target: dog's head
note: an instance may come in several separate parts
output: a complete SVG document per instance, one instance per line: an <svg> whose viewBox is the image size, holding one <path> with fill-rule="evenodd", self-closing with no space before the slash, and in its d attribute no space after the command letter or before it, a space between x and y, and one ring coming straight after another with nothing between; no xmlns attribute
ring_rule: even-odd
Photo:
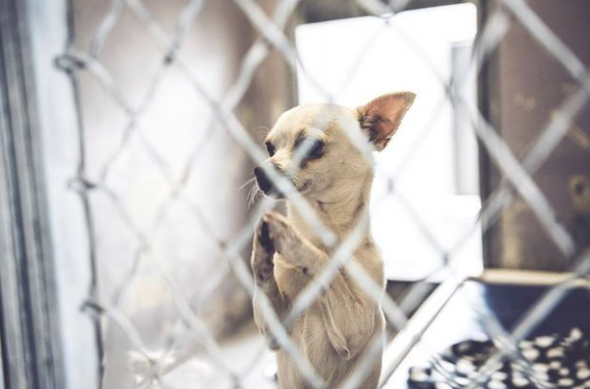
<svg viewBox="0 0 590 389"><path fill-rule="evenodd" d="M398 128L406 112L414 102L415 94L408 92L399 92L381 96L360 107L353 109L331 104L314 104L299 106L283 113L265 139L265 145L270 157L264 162L269 167L274 167L279 174L287 178L300 193L307 197L327 201L336 193L342 193L342 189L353 190L357 184L366 182L366 177L372 177L372 150L382 151ZM266 194L282 198L281 192L261 167L257 167L254 171L259 188Z"/></svg>

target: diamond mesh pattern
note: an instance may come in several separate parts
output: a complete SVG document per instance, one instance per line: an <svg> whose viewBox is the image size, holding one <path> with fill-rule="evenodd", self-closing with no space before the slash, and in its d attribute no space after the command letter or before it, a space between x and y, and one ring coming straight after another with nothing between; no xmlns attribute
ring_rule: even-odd
<svg viewBox="0 0 590 389"><path fill-rule="evenodd" d="M79 51L73 45L56 60L57 66L69 75L77 90L82 75L90 75L125 116L125 123L120 130L119 140L94 174L87 166L87 154L92 147L81 121L79 126L80 158L77 171L70 184L83 201L90 246L89 255L95 277L85 306L96 324L97 337L103 338L105 317L125 334L135 355L148 366L146 375L138 378L138 387L166 387L166 375L185 361L179 360L170 362L167 355L156 355L150 351L129 318L120 310L120 301L130 287L138 269L147 262L165 283L181 322L193 333L215 368L215 374L226 375L236 387L243 387L242 381L247 372L237 371L225 361L214 336L191 307L190 299L180 287L154 246L154 242L166 227L166 217L179 202L199 227L200 232L217 250L224 267L202 287L204 294L211 293L231 272L249 295L253 295L254 283L246 262L240 255L251 245L252 233L261 216L272 207L272 201L264 198L256 205L247 224L239 233L229 236L220 235L185 190L218 123L254 163L262 166L266 153L243 125L236 112L263 61L273 52L279 53L295 73L298 62L297 49L285 32L290 18L299 4L298 0L280 0L270 17L254 0L234 0L237 6L260 35L244 56L236 79L222 99L211 95L205 85L193 74L181 48L188 30L205 5L205 0L192 0L179 15L173 33L167 33L156 18L140 0L113 0L87 51ZM480 377L467 387L475 388L503 358L522 359L523 365L529 365L517 351L516 342L526 337L536 325L551 313L567 293L569 284L581 277L587 277L590 270L590 254L579 254L572 238L532 176L540 168L567 133L590 99L590 79L583 63L523 0L497 0L501 5L488 18L476 41L470 66L479 72L496 49L513 23L520 23L576 81L576 90L560 104L523 158L518 158L480 111L472 109L463 95L451 92L463 89L461 85L444 85L447 95L471 121L473 130L481 144L505 179L484 205L479 217L484 232L497 223L500 213L518 196L526 202L559 251L573 264L571 278L553 288L537 301L532 309L524 313L515 329L509 333L486 311L477 312L486 320L488 333L501 348L479 371ZM342 268L373 298L380 302L389 324L401 331L407 323L406 311L421 301L428 290L419 282L399 302L382 295L382 291L353 259L353 252L360 240L368 222L368 215L362 215L349 237L339 242L287 180L268 167L266 172L316 232L325 246L334 248L330 265L299 295L282 324L266 297L262 297L261 306L272 333L280 345L293 359L312 387L326 387L321 378L288 336L285 326L297 319L318 297ZM212 115L204 135L191 149L178 174L174 174L158 146L143 133L142 120L168 71L173 66L180 71L186 83L209 108ZM161 53L161 61L138 105L132 103L120 89L101 56L105 42L119 21L122 12L130 12L145 29L147 35ZM139 228L130 213L127 204L109 183L113 168L132 142L136 142L168 185L168 191L155 214L155 223L147 230ZM121 275L112 295L106 297L99 292L101 266L100 245L95 236L96 229L106 227L96 222L94 206L89 197L100 195L119 219L112 222L125 225L136 241L136 250L132 254L130 270ZM386 196L398 196L407 207L424 234L425 244L431 244L443 257L452 259L454 252L477 230L475 226L449 250L444 250L417 212L413 212L402 191L397 188L389 191ZM408 1L357 0L358 5L371 15L395 15L407 6ZM380 344L376 341L366 359L340 388L356 388L370 371L375 358L380 357ZM463 282L459 274L449 274L448 278ZM84 102L78 93L77 98L78 110ZM432 112L432 123L440 112ZM305 74L313 82L314 75ZM368 146L358 143L360 149Z"/></svg>

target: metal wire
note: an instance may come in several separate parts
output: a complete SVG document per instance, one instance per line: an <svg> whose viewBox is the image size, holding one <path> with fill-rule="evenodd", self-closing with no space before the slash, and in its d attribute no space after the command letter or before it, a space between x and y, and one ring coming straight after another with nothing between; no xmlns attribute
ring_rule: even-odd
<svg viewBox="0 0 590 389"><path fill-rule="evenodd" d="M203 347L219 375L226 375L235 387L242 387L246 372L239 372L225 362L218 343L198 315L201 303L194 306L164 266L153 248L153 243L165 227L166 216L175 204L181 202L190 209L190 217L196 219L203 236L214 244L225 267L202 287L201 301L206 300L231 272L251 297L256 293L271 334L292 359L313 388L325 388L326 384L289 336L287 329L315 302L341 272L345 272L371 298L381 306L390 324L400 330L407 324L406 312L414 308L428 292L423 283L416 283L399 302L384 294L380 285L374 282L354 258L354 252L364 236L369 220L368 211L363 213L346 239L338 241L292 184L274 169L263 165L266 155L234 113L253 81L255 73L273 50L279 53L294 73L301 64L296 47L284 31L300 0L281 0L272 16L268 16L256 2L251 0L233 0L260 35L243 58L235 80L221 101L211 96L191 68L182 51L182 44L189 29L206 4L206 0L192 0L180 14L171 37L140 0L112 0L110 8L100 24L87 52L75 49L72 41L55 63L70 77L77 97L79 149L78 169L70 185L79 193L85 210L85 222L90 244L89 256L94 278L88 296L87 311L94 316L100 351L105 334L100 325L100 317L108 317L125 333L131 344L129 352L136 352L148 361L154 376L147 379L149 385L165 387L165 376L186 361L169 362L165 353L160 356L149 353L139 334L121 309L120 303L136 275L142 261L150 261L167 286L181 321ZM469 387L475 387L493 372L493 368L506 357L528 364L517 352L516 342L524 338L557 307L569 290L568 285L575 278L589 276L590 254L580 254L571 236L559 220L554 209L531 177L550 156L590 99L590 78L584 64L535 13L523 0L496 0L503 4L488 19L475 44L469 68L478 73L501 42L512 23L520 23L551 54L576 81L578 89L561 104L521 162L514 155L504 140L478 110L473 111L462 94L463 84L436 75L446 94L428 122L435 122L448 98L469 117L474 133L505 179L483 207L478 219L484 232L496 222L503 209L510 204L516 193L529 205L541 225L563 255L574 263L572 278L552 288L525 313L511 333L495 322L486 329L501 347L479 371L479 375ZM234 237L225 237L216 232L200 207L185 192L193 171L213 133L216 123L220 123L255 164L262 166L267 174L332 253L329 263L299 295L284 318L278 318L265 294L255 290L252 276L241 254L250 245L253 230L261 218L274 204L268 199L259 202L245 226ZM178 178L174 177L157 147L143 135L140 119L148 110L167 72L174 64L213 114L202 137L192 146ZM129 10L161 51L161 61L149 84L147 91L136 107L126 99L101 59L104 44L125 10ZM140 144L169 186L169 192L157 210L155 220L149 231L143 231L135 225L123 201L109 183L111 169L128 147L133 137L137 137ZM127 117L118 144L103 162L96 177L90 177L85 164L88 147L81 112L83 103L78 93L78 74L88 73ZM105 197L122 224L134 235L136 247L131 264L110 297L101 299L96 278L99 274L95 233L97 227L89 197L90 192ZM462 245L477 231L476 224L450 247L443 246L399 188L392 187L385 196L396 196L423 234L424 242L436 251L446 265ZM406 8L408 1L357 0L358 5L367 12L383 19L383 29L393 28L388 20ZM339 388L358 388L381 354L382 338L371 341L366 357ZM355 129L344 129L364 157L372 151ZM304 68L303 75L329 102L334 100ZM410 38L401 34L432 71L437 72L422 51ZM300 160L313 145L304 143L294 157ZM354 76L356 65L362 62L363 51L358 53L347 79ZM321 114L315 126L323 131L326 127ZM411 161L411 153L404 158L402 168ZM388 180L395 183L399 171ZM426 135L430 125L421 130Z"/></svg>

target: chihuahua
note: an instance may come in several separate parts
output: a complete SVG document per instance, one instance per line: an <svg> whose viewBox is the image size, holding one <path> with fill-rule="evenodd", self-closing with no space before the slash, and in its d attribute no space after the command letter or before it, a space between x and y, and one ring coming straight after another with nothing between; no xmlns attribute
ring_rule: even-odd
<svg viewBox="0 0 590 389"><path fill-rule="evenodd" d="M397 130L405 114L414 101L415 95L410 92L398 92L381 96L360 107L353 109L331 104L316 104L299 106L283 113L266 138L265 143L269 156L265 163L288 180L316 213L325 226L335 234L337 242L346 239L362 216L367 212L374 172L372 150L382 151ZM251 262L256 288L253 304L256 325L276 352L278 369L278 380L280 389L307 388L311 386L289 355L277 344L269 330L257 300L260 292L265 293L280 320L284 319L297 296L329 262L335 246L327 247L294 206L287 201L287 217L273 211L264 215L255 232ZM286 329L290 337L317 372L328 388L335 388L349 377L369 352L369 347L374 341L383 342L384 332L384 317L379 303L372 298L341 268L331 283L310 307ZM367 227L360 242L350 255L383 290L385 285L383 261ZM256 167L254 171L258 187L268 196L281 198L285 197L261 167ZM359 388L377 389L381 368L381 358L378 358ZM364 147L358 147L358 142L364 142Z"/></svg>

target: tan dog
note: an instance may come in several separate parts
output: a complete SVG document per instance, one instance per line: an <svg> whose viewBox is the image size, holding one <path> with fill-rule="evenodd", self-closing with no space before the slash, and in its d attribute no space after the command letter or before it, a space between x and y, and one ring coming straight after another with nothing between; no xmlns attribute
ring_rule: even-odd
<svg viewBox="0 0 590 389"><path fill-rule="evenodd" d="M308 202L323 222L341 241L347 237L363 213L367 212L373 175L372 153L360 151L354 142L364 142L379 151L385 147L398 128L404 115L413 103L415 95L409 92L399 92L382 96L357 109L351 109L340 106L323 104L299 106L283 113L269 133L265 143L270 156L266 162L291 181L293 185ZM342 268L324 293L287 330L291 338L325 382L328 388L335 388L349 376L363 359L372 340L383 337L384 318L379 304L375 303ZM297 295L330 261L330 253L292 205L287 203L288 217L272 212L265 215L256 232L253 245L252 266L257 289L255 293L265 292L280 319L284 319ZM273 340L254 295L254 311L256 324L277 354L279 385L281 389L311 387L290 357ZM367 227L364 237L354 251L354 258L377 284L384 287L383 261ZM265 194L282 197L279 191L261 168L255 168L258 185ZM380 358L360 388L377 389L381 367ZM301 159L296 156L305 142L307 153Z"/></svg>

